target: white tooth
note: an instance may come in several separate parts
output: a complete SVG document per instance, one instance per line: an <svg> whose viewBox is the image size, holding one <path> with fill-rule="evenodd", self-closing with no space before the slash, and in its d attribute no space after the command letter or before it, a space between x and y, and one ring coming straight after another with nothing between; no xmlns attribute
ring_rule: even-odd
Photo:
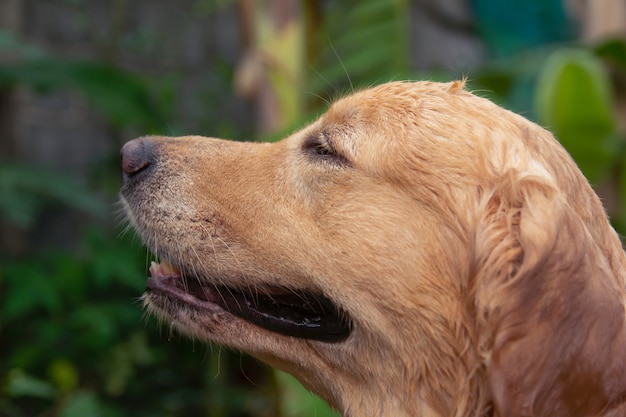
<svg viewBox="0 0 626 417"><path fill-rule="evenodd" d="M150 266L149 269L151 276L158 276L160 271L160 265L154 261L152 261Z"/></svg>

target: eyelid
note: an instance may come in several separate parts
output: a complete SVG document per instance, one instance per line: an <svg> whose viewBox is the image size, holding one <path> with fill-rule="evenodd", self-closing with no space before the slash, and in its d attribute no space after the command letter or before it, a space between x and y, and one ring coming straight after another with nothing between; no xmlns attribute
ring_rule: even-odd
<svg viewBox="0 0 626 417"><path fill-rule="evenodd" d="M327 142L327 136L322 132L316 132L316 133L308 135L304 142L303 143L303 148L311 148L323 142Z"/></svg>
<svg viewBox="0 0 626 417"><path fill-rule="evenodd" d="M309 135L304 141L302 145L303 150L310 154L310 157L320 160L331 162L342 165L350 164L349 163L348 159L344 156L337 152L337 150L331 138L325 130L318 133Z"/></svg>
<svg viewBox="0 0 626 417"><path fill-rule="evenodd" d="M306 140L304 141L303 145L303 149L313 151L320 149L327 149L331 153L335 153L335 148L332 143L324 132L322 132L317 134L308 136Z"/></svg>

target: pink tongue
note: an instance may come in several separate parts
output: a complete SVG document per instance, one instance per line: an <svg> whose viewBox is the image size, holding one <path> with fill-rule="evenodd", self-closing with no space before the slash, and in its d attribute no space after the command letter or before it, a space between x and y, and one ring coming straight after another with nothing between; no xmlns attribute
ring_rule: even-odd
<svg viewBox="0 0 626 417"><path fill-rule="evenodd" d="M149 269L151 277L158 277L173 276L180 275L180 271L168 262L165 260L163 260L159 263L155 263L157 262L152 261Z"/></svg>

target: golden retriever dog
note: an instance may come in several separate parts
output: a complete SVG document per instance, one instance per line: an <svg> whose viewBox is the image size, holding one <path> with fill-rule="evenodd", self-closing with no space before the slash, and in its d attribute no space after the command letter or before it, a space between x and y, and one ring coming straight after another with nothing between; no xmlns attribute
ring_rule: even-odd
<svg viewBox="0 0 626 417"><path fill-rule="evenodd" d="M243 143L203 137L143 137L129 142L122 148L122 200L134 228L162 262L153 264L143 300L148 310L187 334L238 349L292 374L346 416L497 417L622 417L626 415L626 329L625 298L626 258L617 234L611 227L601 203L571 158L548 131L465 90L464 83L395 82L354 93L334 103L317 121L277 143Z"/></svg>

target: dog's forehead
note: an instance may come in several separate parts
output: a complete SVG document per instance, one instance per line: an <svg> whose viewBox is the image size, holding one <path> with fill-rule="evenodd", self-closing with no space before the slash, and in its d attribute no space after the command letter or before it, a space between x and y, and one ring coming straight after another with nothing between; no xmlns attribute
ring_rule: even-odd
<svg viewBox="0 0 626 417"><path fill-rule="evenodd" d="M356 92L334 102L313 128L337 139L335 144L339 149L344 147L361 156L380 156L388 146L398 145L402 147L419 145L424 134L424 129L429 123L433 123L433 113L438 117L447 114L447 118L453 118L454 109L450 102L458 91L468 94L463 89L462 84L454 83L445 84L426 82L393 82ZM425 118L432 119L427 122Z"/></svg>
<svg viewBox="0 0 626 417"><path fill-rule="evenodd" d="M378 116L382 112L389 108L393 108L397 111L415 106L420 98L418 83L389 83L380 86L356 92L334 102L327 112L327 119L335 123L346 123L358 118L360 122L367 122L369 118Z"/></svg>
<svg viewBox="0 0 626 417"><path fill-rule="evenodd" d="M424 110L429 110L429 118L435 114L452 116L455 111L456 98L461 95L465 98L473 96L464 89L464 82L439 83L429 82L392 82L356 92L338 100L331 105L324 117L324 123L329 126L359 127L363 129L376 128L380 130L398 129L402 127L408 128L421 122L424 115Z"/></svg>

